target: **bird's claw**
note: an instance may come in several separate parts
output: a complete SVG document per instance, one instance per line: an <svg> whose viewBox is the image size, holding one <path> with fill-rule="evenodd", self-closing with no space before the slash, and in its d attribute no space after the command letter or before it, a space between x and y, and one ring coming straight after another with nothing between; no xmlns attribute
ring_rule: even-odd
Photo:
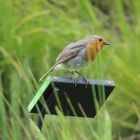
<svg viewBox="0 0 140 140"><path fill-rule="evenodd" d="M89 81L84 77L83 76L83 80L85 83L85 87L86 89L89 84Z"/></svg>
<svg viewBox="0 0 140 140"><path fill-rule="evenodd" d="M76 78L73 78L73 83L76 87L77 86L77 82Z"/></svg>
<svg viewBox="0 0 140 140"><path fill-rule="evenodd" d="M89 81L84 77L82 77L83 80L85 84L85 87L86 89L89 84ZM76 78L72 78L73 82L74 85L77 86L77 79Z"/></svg>

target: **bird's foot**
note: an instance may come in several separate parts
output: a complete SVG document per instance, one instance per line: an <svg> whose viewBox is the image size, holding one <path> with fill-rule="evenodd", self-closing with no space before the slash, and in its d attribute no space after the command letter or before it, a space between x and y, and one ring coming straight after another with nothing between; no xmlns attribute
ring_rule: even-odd
<svg viewBox="0 0 140 140"><path fill-rule="evenodd" d="M72 81L75 86L77 86L77 79L72 77Z"/></svg>
<svg viewBox="0 0 140 140"><path fill-rule="evenodd" d="M82 78L85 83L85 87L86 89L89 84L89 81L84 77L82 77Z"/></svg>

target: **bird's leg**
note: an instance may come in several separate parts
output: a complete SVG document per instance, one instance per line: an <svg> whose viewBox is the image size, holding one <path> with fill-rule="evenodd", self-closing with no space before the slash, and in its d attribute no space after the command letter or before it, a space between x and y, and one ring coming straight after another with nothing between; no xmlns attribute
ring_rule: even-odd
<svg viewBox="0 0 140 140"><path fill-rule="evenodd" d="M77 82L76 78L73 78L72 76L73 82L73 83L76 87L77 86Z"/></svg>
<svg viewBox="0 0 140 140"><path fill-rule="evenodd" d="M86 85L85 86L86 89L89 83L89 81L84 77L82 77L85 82Z"/></svg>
<svg viewBox="0 0 140 140"><path fill-rule="evenodd" d="M66 69L66 72L68 72L72 74L73 76L75 72L76 73L81 76L86 85L85 86L86 89L87 87L89 83L89 82L79 71ZM72 77L73 79L73 83L76 87L77 83L76 78L73 78L75 76Z"/></svg>
<svg viewBox="0 0 140 140"><path fill-rule="evenodd" d="M76 73L80 75L81 77L82 75L82 78L86 85L85 88L87 88L87 86L89 83L89 82L80 72L76 71L73 71Z"/></svg>
<svg viewBox="0 0 140 140"><path fill-rule="evenodd" d="M73 74L71 75L74 76L74 71L67 69L66 68L66 72Z"/></svg>
<svg viewBox="0 0 140 140"><path fill-rule="evenodd" d="M80 72L75 70L76 71L72 71L74 72L81 76L82 77L84 77Z"/></svg>
<svg viewBox="0 0 140 140"><path fill-rule="evenodd" d="M68 72L72 74L72 77L73 83L76 87L77 86L77 82L75 77L74 79L74 73L76 72L68 69L66 69L66 72Z"/></svg>

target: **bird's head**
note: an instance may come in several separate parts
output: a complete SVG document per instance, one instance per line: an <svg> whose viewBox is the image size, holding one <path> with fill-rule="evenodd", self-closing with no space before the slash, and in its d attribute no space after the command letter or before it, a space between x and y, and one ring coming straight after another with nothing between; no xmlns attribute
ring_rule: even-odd
<svg viewBox="0 0 140 140"><path fill-rule="evenodd" d="M102 47L102 46L107 45L111 45L111 43L107 41L107 40L100 36L95 36L95 39L98 45Z"/></svg>
<svg viewBox="0 0 140 140"><path fill-rule="evenodd" d="M92 35L88 37L87 36L87 40L89 40L89 42L95 46L96 46L96 47L99 51L103 46L107 45L111 45L111 43L109 42L104 38L98 35Z"/></svg>
<svg viewBox="0 0 140 140"><path fill-rule="evenodd" d="M102 46L109 45L111 44L102 37L97 35L92 35L90 36L89 36L85 38L85 42L87 43L87 60L94 60L94 59L99 51L104 47Z"/></svg>

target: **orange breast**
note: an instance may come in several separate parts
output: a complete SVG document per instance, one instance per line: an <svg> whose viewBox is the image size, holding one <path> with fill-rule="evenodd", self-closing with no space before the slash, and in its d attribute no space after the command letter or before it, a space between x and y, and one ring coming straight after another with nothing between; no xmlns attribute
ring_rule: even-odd
<svg viewBox="0 0 140 140"><path fill-rule="evenodd" d="M94 60L99 50L97 46L97 43L95 42L93 43L89 43L87 47L87 55L86 59L87 61L92 60Z"/></svg>

